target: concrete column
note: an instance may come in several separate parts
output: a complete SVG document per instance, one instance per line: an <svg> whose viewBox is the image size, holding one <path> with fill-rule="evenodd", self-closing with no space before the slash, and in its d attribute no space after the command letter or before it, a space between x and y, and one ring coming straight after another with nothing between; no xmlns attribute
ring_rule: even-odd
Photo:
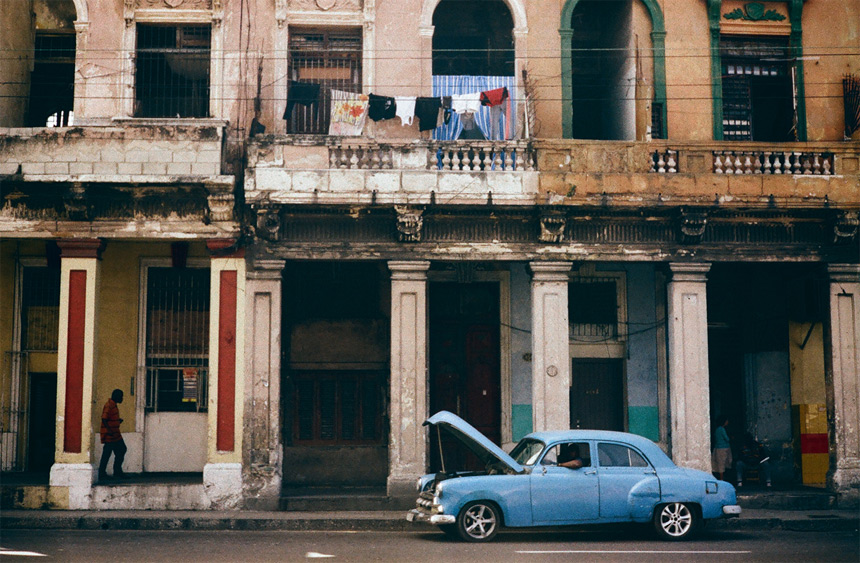
<svg viewBox="0 0 860 563"><path fill-rule="evenodd" d="M860 264L835 264L827 266L830 279L829 293L830 323L826 345L828 369L828 402L832 404L833 430L831 437L831 473L828 480L831 488L840 494L840 506L857 506L860 502L860 351L860 279Z"/></svg>
<svg viewBox="0 0 860 563"><path fill-rule="evenodd" d="M246 282L244 251L232 248L233 241L220 239L206 242L212 255L211 262L210 303L207 463L204 467L203 476L205 493L211 508L236 508L242 505L242 460L244 393L244 361Z"/></svg>
<svg viewBox="0 0 860 563"><path fill-rule="evenodd" d="M103 243L98 240L58 241L61 253L61 278L58 346L55 462L50 471L51 501L54 506L71 509L89 509L95 473L93 465L92 439L93 433L93 395L95 366L95 346L97 335L96 303L98 295L100 265L99 258Z"/></svg>
<svg viewBox="0 0 860 563"><path fill-rule="evenodd" d="M671 263L672 280L667 284L669 369L669 382L672 458L677 465L711 472L710 439L710 421L706 277L711 264L695 263Z"/></svg>
<svg viewBox="0 0 860 563"><path fill-rule="evenodd" d="M572 264L568 262L530 262L532 276L531 290L532 306L532 381L533 431L570 429L570 410L569 397L571 381L570 370L568 304L569 276Z"/></svg>
<svg viewBox="0 0 860 563"><path fill-rule="evenodd" d="M254 260L253 269L247 273L246 289L247 293L247 329L250 335L246 342L246 365L244 442L245 446L243 454L244 472L243 486L246 508L262 510L277 510L281 491L283 451L281 433L280 387L281 375L281 295L284 260Z"/></svg>
<svg viewBox="0 0 860 563"><path fill-rule="evenodd" d="M402 497L415 496L415 479L426 471L427 441L426 431L422 425L428 414L427 359L427 271L431 263L425 261L394 261L387 263L391 273L391 297L390 424L388 494L392 497Z"/></svg>

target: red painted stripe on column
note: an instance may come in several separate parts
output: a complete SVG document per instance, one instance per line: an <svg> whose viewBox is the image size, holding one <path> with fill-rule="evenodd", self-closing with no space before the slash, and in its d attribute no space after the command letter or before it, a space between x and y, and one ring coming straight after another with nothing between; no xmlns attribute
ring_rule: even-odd
<svg viewBox="0 0 860 563"><path fill-rule="evenodd" d="M822 433L818 434L801 434L801 454L825 454L829 452L829 442L827 433Z"/></svg>
<svg viewBox="0 0 860 563"><path fill-rule="evenodd" d="M83 270L71 270L69 276L69 291L68 310L66 378L64 424L64 452L80 453L82 449L82 415L84 371L84 350L86 311L86 288L87 272Z"/></svg>
<svg viewBox="0 0 860 563"><path fill-rule="evenodd" d="M218 383L217 430L216 445L218 451L234 451L235 393L236 328L237 310L237 271L224 270L220 274L219 318Z"/></svg>

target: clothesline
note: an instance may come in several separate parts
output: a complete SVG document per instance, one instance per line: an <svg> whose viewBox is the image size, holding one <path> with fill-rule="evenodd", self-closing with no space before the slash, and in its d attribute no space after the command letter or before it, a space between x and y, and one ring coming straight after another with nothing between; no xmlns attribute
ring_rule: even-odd
<svg viewBox="0 0 860 563"><path fill-rule="evenodd" d="M449 95L436 95L428 97L394 96L355 93L334 89L330 90L331 99L329 135L355 136L361 135L367 118L376 121L390 120L399 117L402 126L411 126L414 118L418 118L420 131L434 130L434 138L510 139L512 128L511 101L512 95L507 85L498 87L464 92L460 91ZM312 108L316 119L320 102L321 83L290 81L287 106L283 118L289 121L296 104ZM450 86L438 88L434 81L434 90L451 90ZM509 77L463 77L482 79ZM453 114L453 127L447 127L452 121Z"/></svg>

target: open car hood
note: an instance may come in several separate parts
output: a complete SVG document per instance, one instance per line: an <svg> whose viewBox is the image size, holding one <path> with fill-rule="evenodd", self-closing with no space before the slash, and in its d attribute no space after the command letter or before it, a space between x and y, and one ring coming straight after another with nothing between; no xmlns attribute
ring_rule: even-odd
<svg viewBox="0 0 860 563"><path fill-rule="evenodd" d="M486 464L498 462L504 464L516 473L524 473L524 467L518 463L509 455L475 428L458 416L448 411L440 411L429 418L424 422L425 426L434 426L443 429L456 438Z"/></svg>

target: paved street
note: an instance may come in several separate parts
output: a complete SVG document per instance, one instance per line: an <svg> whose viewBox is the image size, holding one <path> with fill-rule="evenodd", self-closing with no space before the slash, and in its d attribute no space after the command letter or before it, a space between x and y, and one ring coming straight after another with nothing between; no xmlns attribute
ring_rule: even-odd
<svg viewBox="0 0 860 563"><path fill-rule="evenodd" d="M771 530L738 531L730 530L711 531L691 542L671 543L652 540L648 529L621 527L610 531L589 529L559 532L504 533L490 544L476 545L449 540L439 532L281 532L215 531L84 531L20 530L2 532L0 561L208 561L300 561L310 559L334 559L344 561L387 561L480 562L534 561L545 562L580 561L819 561L857 562L860 558L860 539L857 532L795 532Z"/></svg>

